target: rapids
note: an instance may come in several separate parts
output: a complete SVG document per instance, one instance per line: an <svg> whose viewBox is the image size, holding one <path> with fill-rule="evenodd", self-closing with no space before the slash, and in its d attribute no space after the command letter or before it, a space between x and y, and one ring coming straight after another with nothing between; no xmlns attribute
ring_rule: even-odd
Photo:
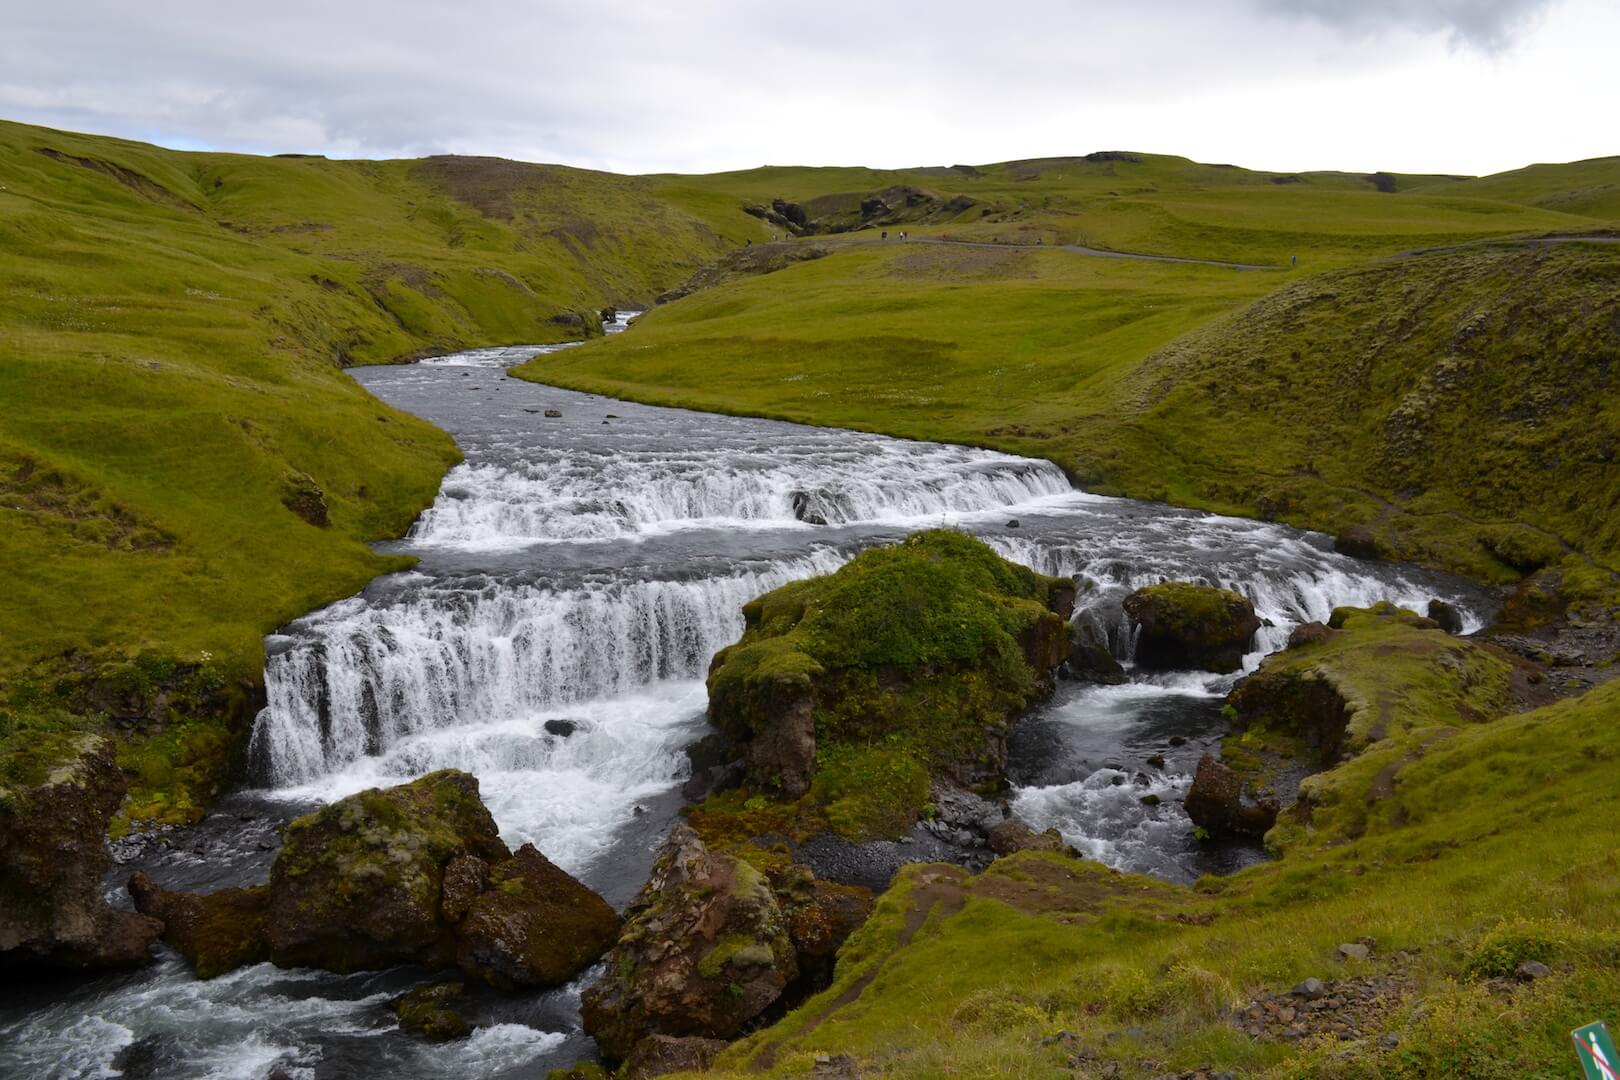
<svg viewBox="0 0 1620 1080"><path fill-rule="evenodd" d="M1082 583L1081 610L1129 666L1133 642L1119 602L1134 587L1170 578L1207 581L1245 593L1266 622L1246 667L1283 643L1294 624L1383 598L1419 608L1436 595L1457 604L1472 630L1489 614L1489 597L1463 582L1412 568L1345 559L1320 534L1076 492L1053 465L995 453L782 423L637 405L513 380L503 369L541 349L482 349L409 366L360 369L353 376L379 397L450 430L466 454L406 537L377 547L419 558L414 570L377 579L363 593L297 619L266 639L268 701L250 742L250 783L199 827L120 846L110 893L140 867L171 887L205 889L265 880L279 824L327 800L450 765L474 772L508 843L530 841L621 908L632 898L679 804L686 746L705 733L703 680L711 654L740 635L744 601L793 579L832 571L862 549L925 527L951 526L981 536L1008 558ZM204 983L168 952L148 970L67 987L34 986L0 1003L0 1075L12 1076L315 1077L533 1076L593 1053L577 1022L577 986L525 997L473 990L464 1013L481 1028L469 1042L432 1046L398 1032L385 1001L426 976L408 969L344 977L259 966ZM1123 687L1070 684L1022 723L1013 745L1014 811L1039 829L1054 825L1089 858L1183 882L1257 857L1247 848L1211 852L1196 844L1179 803L1199 754L1221 736L1220 699L1236 676L1134 673Z"/></svg>

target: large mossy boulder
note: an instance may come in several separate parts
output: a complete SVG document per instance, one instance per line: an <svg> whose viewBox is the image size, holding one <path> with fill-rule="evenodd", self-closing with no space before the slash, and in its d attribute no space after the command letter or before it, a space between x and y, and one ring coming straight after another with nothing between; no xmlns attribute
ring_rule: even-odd
<svg viewBox="0 0 1620 1080"><path fill-rule="evenodd" d="M128 882L128 890L138 911L162 923L162 940L190 962L199 978L208 979L240 967L269 960L269 945L266 930L269 901L269 887L228 888L204 895L164 890L146 872L137 872Z"/></svg>
<svg viewBox="0 0 1620 1080"><path fill-rule="evenodd" d="M0 968L32 968L73 971L131 967L147 962L160 925L145 915L112 909L105 897L101 882L110 864L105 841L108 825L126 792L111 740L93 733L66 733L54 739L35 738L6 756L6 769L0 773Z"/></svg>
<svg viewBox="0 0 1620 1080"><path fill-rule="evenodd" d="M729 1039L773 1004L800 974L789 922L765 874L743 860L708 849L689 826L677 825L656 859L651 877L628 912L624 932L607 958L605 974L581 997L584 1025L609 1060L624 1060L641 1040L654 1035Z"/></svg>
<svg viewBox="0 0 1620 1080"><path fill-rule="evenodd" d="M272 959L280 966L309 966L345 972L412 962L445 963L455 955L441 910L446 865L466 855L493 865L511 857L480 797L475 777L447 769L394 788L365 790L290 823L271 872L268 935Z"/></svg>
<svg viewBox="0 0 1620 1080"><path fill-rule="evenodd" d="M979 540L946 530L914 534L897 545L865 551L834 574L789 584L744 605L746 628L740 641L715 655L708 679L711 719L740 746L752 787L795 799L810 792L821 760L835 747L884 744L908 754L927 768L969 785L998 784L1006 764L1006 740L1014 716L1052 687L1053 673L1068 655L1068 618L1073 609L1074 585L1005 561Z"/></svg>
<svg viewBox="0 0 1620 1080"><path fill-rule="evenodd" d="M1206 670L1217 673L1237 672L1261 623L1250 601L1238 593L1205 585L1182 582L1167 582L1134 591L1123 602L1123 608L1137 629L1135 660L1145 668Z"/></svg>
<svg viewBox="0 0 1620 1080"><path fill-rule="evenodd" d="M531 845L525 843L513 857L491 869L487 886L470 904L457 929L458 962L462 969L502 988L560 985L594 962L613 945L619 930L618 916L609 904L554 864Z"/></svg>
<svg viewBox="0 0 1620 1080"><path fill-rule="evenodd" d="M165 890L142 872L128 884L138 909L161 920L164 940L191 961L204 979L267 958L284 967L303 966L345 972L410 963L446 967L453 964L499 988L554 986L575 977L607 952L618 931L618 917L606 902L528 844L512 855L479 797L477 779L465 773L447 769L394 788L365 790L290 823L267 885L196 895Z"/></svg>

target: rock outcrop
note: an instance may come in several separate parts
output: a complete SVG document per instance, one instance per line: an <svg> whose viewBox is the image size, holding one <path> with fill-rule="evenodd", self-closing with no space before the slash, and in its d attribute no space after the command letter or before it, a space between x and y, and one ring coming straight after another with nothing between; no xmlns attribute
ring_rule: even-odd
<svg viewBox="0 0 1620 1080"><path fill-rule="evenodd" d="M981 542L954 532L935 531L915 534L896 546L867 551L832 575L790 584L744 605L745 631L741 641L715 655L708 679L711 719L737 744L751 787L794 800L808 793L828 745L867 745L895 739L932 772L969 786L996 785L1003 780L1008 732L1017 713L1052 688L1055 671L1068 655L1067 622L1075 597L1071 581L1040 575L1002 559Z"/></svg>
<svg viewBox="0 0 1620 1080"><path fill-rule="evenodd" d="M447 769L398 787L361 792L290 823L271 872L268 935L273 960L280 966L309 966L344 972L412 962L443 963L454 956L441 911L446 866L457 857L471 856L492 864L510 858L493 819L480 800L475 777Z"/></svg>
<svg viewBox="0 0 1620 1080"><path fill-rule="evenodd" d="M1199 761L1193 782L1185 799L1184 806L1189 819L1213 836L1244 836L1254 838L1262 837L1275 822L1279 809L1278 801L1268 798L1255 799L1246 795L1244 777L1218 760L1213 753L1206 752Z"/></svg>
<svg viewBox="0 0 1620 1080"><path fill-rule="evenodd" d="M204 979L266 958L283 967L303 966L346 972L410 963L459 967L499 988L553 986L571 979L608 951L618 931L618 918L609 905L528 844L512 855L480 799L475 777L448 769L393 788L365 790L289 824L268 885L196 895L163 890L144 873L133 876L129 889L139 909L161 920L164 939L188 958Z"/></svg>
<svg viewBox="0 0 1620 1080"><path fill-rule="evenodd" d="M67 742L34 769L14 773L0 783L0 967L81 970L133 967L148 961L159 923L148 916L112 909L102 893L102 879L110 864L105 844L106 829L126 790L109 738L88 734Z"/></svg>
<svg viewBox="0 0 1620 1080"><path fill-rule="evenodd" d="M605 901L555 865L530 844L524 844L512 858L491 869L488 885L470 904L457 930L459 967L497 987L549 986L563 983L594 962L612 946L619 930L617 915Z"/></svg>
<svg viewBox="0 0 1620 1080"><path fill-rule="evenodd" d="M433 1042L447 1041L467 1036L471 1030L470 1024L451 1005L465 993L465 985L454 980L421 986L393 1000L389 1005L398 1018L401 1029L414 1032Z"/></svg>
<svg viewBox="0 0 1620 1080"><path fill-rule="evenodd" d="M1199 669L1224 674L1238 670L1260 623L1249 600L1234 592L1203 585L1180 582L1169 582L1137 590L1124 599L1123 608L1138 629L1136 661L1146 667L1166 669Z"/></svg>
<svg viewBox="0 0 1620 1080"><path fill-rule="evenodd" d="M610 1061L632 1059L646 1039L659 1036L678 1039L730 1039L780 999L808 966L824 964L870 910L870 896L864 891L817 881L800 866L781 873L777 884L746 861L708 848L689 826L675 827L657 858L650 879L630 909L623 934L607 958L605 975L581 997L584 1023Z"/></svg>
<svg viewBox="0 0 1620 1080"><path fill-rule="evenodd" d="M1068 662L1069 673L1080 680L1109 685L1118 685L1128 681L1123 667L1115 657L1107 641L1099 630L1090 623L1082 621L1073 629L1071 646Z"/></svg>

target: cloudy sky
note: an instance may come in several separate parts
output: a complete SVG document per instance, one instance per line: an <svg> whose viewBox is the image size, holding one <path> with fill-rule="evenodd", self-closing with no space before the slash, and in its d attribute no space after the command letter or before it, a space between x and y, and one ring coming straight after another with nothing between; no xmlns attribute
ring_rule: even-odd
<svg viewBox="0 0 1620 1080"><path fill-rule="evenodd" d="M1474 173L1620 153L1620 76L1615 75L1620 5L1612 0L1056 0L768 3L737 0L282 0L145 0L0 0L0 117L192 148L382 157L471 152L627 171L700 171L790 163L894 166L985 162L1123 148L1282 170L1317 168Z"/></svg>

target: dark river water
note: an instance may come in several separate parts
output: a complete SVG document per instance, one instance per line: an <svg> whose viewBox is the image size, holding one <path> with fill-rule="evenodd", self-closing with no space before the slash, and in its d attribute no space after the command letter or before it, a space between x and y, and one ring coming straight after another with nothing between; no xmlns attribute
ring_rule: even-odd
<svg viewBox="0 0 1620 1080"><path fill-rule="evenodd" d="M1128 664L1132 644L1118 604L1130 589L1169 578L1207 581L1245 593L1265 620L1249 668L1302 621L1326 618L1334 606L1388 599L1421 609L1432 596L1455 602L1473 629L1489 611L1489 597L1463 582L1407 567L1350 561L1316 533L1076 492L1055 466L996 453L781 423L643 406L511 380L502 372L536 348L475 351L409 366L355 370L374 395L449 430L467 454L406 538L378 547L419 557L415 570L377 579L362 594L304 616L267 640L268 704L253 733L250 782L200 826L117 846L113 893L139 867L171 887L202 889L265 881L281 823L325 801L450 766L473 772L509 844L532 843L621 908L634 896L679 805L686 745L706 733L703 677L712 654L741 634L741 604L781 583L833 570L861 549L931 526L978 534L1008 558L1082 583L1080 618L1096 623ZM433 1046L399 1031L386 1001L428 976L410 969L346 977L260 965L203 983L167 949L150 969L87 983L9 987L0 1010L0 1074L9 1077L299 1077L531 1077L594 1052L578 1025L578 986L526 996L471 990L465 1015L480 1027L469 1040ZM1221 735L1220 700L1236 676L1134 672L1125 686L1062 685L1052 701L1022 723L1013 747L1014 811L1037 828L1055 826L1086 856L1179 882L1241 864L1254 853L1201 849L1179 804L1198 756ZM566 738L546 729L560 719L575 725Z"/></svg>

